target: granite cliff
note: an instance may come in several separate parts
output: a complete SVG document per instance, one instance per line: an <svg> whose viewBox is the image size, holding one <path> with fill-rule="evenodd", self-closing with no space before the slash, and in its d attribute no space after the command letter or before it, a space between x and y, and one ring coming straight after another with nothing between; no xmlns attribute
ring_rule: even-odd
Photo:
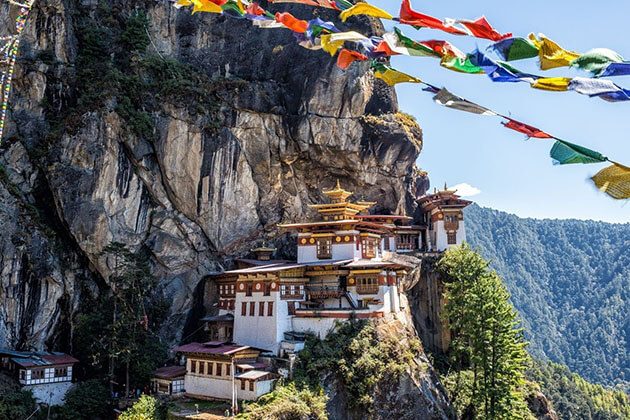
<svg viewBox="0 0 630 420"><path fill-rule="evenodd" d="M262 239L274 239L278 222L301 219L308 212L308 204L321 199L320 190L338 179L362 198L379 202L379 212L412 211L410 193L414 187L414 163L421 149L421 131L414 121L399 113L394 90L367 74L367 64L358 64L343 73L326 53L308 51L297 45L289 31L254 29L248 21L176 11L168 2L146 1L38 0L24 34L8 126L0 157L1 271L0 346L35 348L67 345L73 320L85 296L106 288L112 266L101 253L110 242L119 242L134 250L143 249L151 253L153 270L171 304L169 322L160 333L170 341L178 341L192 306L195 289L203 277L229 264L229 256L242 255ZM346 26L373 33L383 30L377 21L355 19ZM313 9L289 8L299 17L311 16ZM9 23L6 3L2 11L2 20Z"/></svg>

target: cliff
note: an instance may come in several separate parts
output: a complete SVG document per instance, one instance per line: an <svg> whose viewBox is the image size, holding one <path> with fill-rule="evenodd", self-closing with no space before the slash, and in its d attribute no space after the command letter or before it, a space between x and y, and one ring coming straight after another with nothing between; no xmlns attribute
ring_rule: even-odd
<svg viewBox="0 0 630 420"><path fill-rule="evenodd" d="M413 166L421 147L421 129L398 111L393 90L367 74L367 64L358 64L343 73L326 53L306 51L297 45L289 31L256 29L249 22L217 16L176 11L168 2L42 0L37 2L25 31L1 160L0 185L2 232L0 346L31 347L63 346L72 332L72 321L87 294L94 295L107 286L112 266L101 253L110 242L121 242L132 250L145 249L152 257L152 269L171 305L168 324L161 333L170 341L178 340L190 312L196 287L203 277L230 263L226 256L242 255L258 241L276 236L276 223L304 218L309 204L320 199L320 188L340 179L348 189L361 192L360 198L378 201L381 212L394 212L410 206L407 192L413 188ZM356 19L347 26L369 33L383 30L378 22ZM299 18L311 16L313 9L289 7ZM1 16L7 22L7 7Z"/></svg>

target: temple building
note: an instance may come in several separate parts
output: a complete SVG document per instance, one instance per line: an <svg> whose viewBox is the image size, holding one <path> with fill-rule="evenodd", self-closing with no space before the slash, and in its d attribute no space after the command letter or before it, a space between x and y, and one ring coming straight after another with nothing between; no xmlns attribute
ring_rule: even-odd
<svg viewBox="0 0 630 420"><path fill-rule="evenodd" d="M324 338L338 320L351 319L382 318L401 311L400 282L410 268L392 258L397 254L431 252L440 252L465 240L462 208L471 203L461 199L452 191L446 190L419 197L417 201L423 216L416 219L403 215L376 215L367 213L375 203L362 201L352 202L348 200L352 193L342 188L338 181L335 188L323 191L329 202L310 205L317 213L316 220L278 225L281 229L295 236L297 261L272 260L274 249L264 246L251 250L257 258L236 260L237 267L212 278L206 289L206 297L213 302L207 306L214 313L202 319L209 340L231 342L255 347L274 355L280 355L287 349L301 348L293 338L310 332Z"/></svg>
<svg viewBox="0 0 630 420"><path fill-rule="evenodd" d="M72 386L74 364L78 363L78 360L64 353L52 352L26 352L0 349L0 369L14 377L25 390L31 390L37 402L53 406L62 404L67 392Z"/></svg>

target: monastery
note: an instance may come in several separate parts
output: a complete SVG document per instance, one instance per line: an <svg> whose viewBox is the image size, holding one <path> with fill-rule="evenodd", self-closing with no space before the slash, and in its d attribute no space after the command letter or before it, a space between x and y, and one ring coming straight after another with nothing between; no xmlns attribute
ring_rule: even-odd
<svg viewBox="0 0 630 420"><path fill-rule="evenodd" d="M329 202L310 206L318 213L315 220L279 225L282 230L295 236L297 261L277 260L272 258L275 249L264 246L251 250L257 258L236 260L236 268L208 279L205 292L207 305L214 313L201 319L210 342L186 344L175 349L185 360L184 387L180 390L192 396L227 399L254 399L272 389L276 374L270 373L269 362L274 357L287 358L304 347L304 338L308 333L324 338L337 323L349 320L391 317L403 310L405 299L401 299L401 281L412 267L400 262L399 254L437 254L465 241L463 210L470 202L462 199L449 189L418 197L417 201L421 216L414 218L402 215L375 215L368 212L375 202L348 201L352 194L337 183L335 188L323 191Z"/></svg>

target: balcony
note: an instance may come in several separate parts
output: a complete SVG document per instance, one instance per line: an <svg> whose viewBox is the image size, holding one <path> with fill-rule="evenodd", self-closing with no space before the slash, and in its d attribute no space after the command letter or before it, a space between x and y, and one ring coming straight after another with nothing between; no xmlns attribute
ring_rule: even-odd
<svg viewBox="0 0 630 420"><path fill-rule="evenodd" d="M358 285L356 286L356 290L357 294L366 295L371 295L378 294L379 290L379 285L377 284L368 284L366 285Z"/></svg>
<svg viewBox="0 0 630 420"><path fill-rule="evenodd" d="M307 287L307 293L310 299L317 300L333 299L337 299L342 298L345 292L339 288L329 287Z"/></svg>

